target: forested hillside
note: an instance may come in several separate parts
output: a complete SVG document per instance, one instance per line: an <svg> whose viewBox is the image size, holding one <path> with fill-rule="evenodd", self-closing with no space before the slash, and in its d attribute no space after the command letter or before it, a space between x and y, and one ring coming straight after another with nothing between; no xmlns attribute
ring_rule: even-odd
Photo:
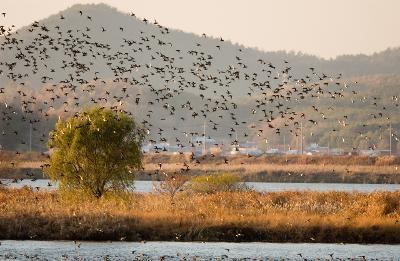
<svg viewBox="0 0 400 261"><path fill-rule="evenodd" d="M390 123L392 128L394 145L398 145L400 130L399 101L400 85L400 48L390 49L371 55L348 55L329 60L306 54L289 52L265 52L233 44L222 39L208 37L166 28L155 22L122 13L101 3L100 5L76 5L58 14L3 36L1 47L0 108L0 144L6 149L29 150L31 144L33 150L46 150L47 134L53 127L57 119L71 115L82 108L93 105L109 106L128 111L140 122L150 130L147 141L178 143L197 135L202 135L206 125L206 135L226 144L251 140L258 142L262 148L283 143L283 136L293 147L298 139L300 123L304 128L304 138L307 143L316 143L349 149L388 148Z"/></svg>

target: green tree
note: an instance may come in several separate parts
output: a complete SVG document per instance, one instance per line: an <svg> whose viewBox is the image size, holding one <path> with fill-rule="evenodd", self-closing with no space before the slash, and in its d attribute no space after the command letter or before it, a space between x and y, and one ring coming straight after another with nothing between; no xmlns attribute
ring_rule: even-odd
<svg viewBox="0 0 400 261"><path fill-rule="evenodd" d="M116 112L110 109L96 107L87 109L64 121L60 120L57 122L56 127L50 134L48 146L54 150L51 155L48 166L44 172L53 180L60 182L60 189L69 191L74 190L80 190L98 198L108 191L120 191L132 186L135 178L134 174L135 170L141 168L142 159L141 144L144 136L142 130L136 127L134 120L121 112Z"/></svg>

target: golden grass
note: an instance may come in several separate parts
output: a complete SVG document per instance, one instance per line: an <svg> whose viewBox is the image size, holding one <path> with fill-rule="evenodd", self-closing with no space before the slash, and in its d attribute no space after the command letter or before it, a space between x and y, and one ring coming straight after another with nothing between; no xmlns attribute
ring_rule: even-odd
<svg viewBox="0 0 400 261"><path fill-rule="evenodd" d="M164 172L169 173L180 172L181 169L187 169L183 164L185 162L190 166L190 170L189 174L193 175L210 174L222 172L231 172L240 175L244 181L283 182L302 182L347 183L400 183L400 156L394 156L369 157L361 156L303 156L299 155L283 156L269 156L249 157L240 155L228 157L229 164L225 164L224 157L199 157L200 164L190 159L190 155L180 155L154 154L150 153L145 155L143 162L145 170L138 175L138 179L153 179L151 178L163 179L163 174L155 178L154 173ZM41 178L40 170L40 166L44 164L46 157L42 155L32 154L22 154L17 156L11 152L0 153L0 172L2 178L27 178L26 172L34 172L37 178ZM161 171L159 163L163 163ZM14 161L14 167L9 163Z"/></svg>
<svg viewBox="0 0 400 261"><path fill-rule="evenodd" d="M343 192L291 192L261 193L252 191L226 192L206 195L178 193L172 204L168 195L130 193L115 195L109 195L99 200L94 200L76 195L64 196L56 192L33 192L28 189L0 189L0 239L32 239L99 240L152 240L247 241L292 242L336 242L359 243L400 243L400 192L349 193Z"/></svg>
<svg viewBox="0 0 400 261"><path fill-rule="evenodd" d="M400 174L400 167L394 166L361 166L363 165L349 166L336 164L322 165L315 165L291 164L287 165L281 164L259 163L247 164L211 164L206 163L202 164L194 164L189 168L192 170L211 172L235 171L236 170L248 175L254 174L265 171L287 172L308 174L311 173L333 173L337 172L347 174L345 175L366 173L373 174ZM162 170L170 172L175 171L180 168L182 168L182 164L176 163L163 163ZM159 169L159 164L149 163L145 165L145 171L154 171Z"/></svg>
<svg viewBox="0 0 400 261"><path fill-rule="evenodd" d="M400 156L384 156L374 157L351 155L338 156L320 155L265 155L249 157L245 155L231 155L226 158L229 158L231 163L235 163L237 164L242 163L246 164L255 163L278 164L292 164L307 165L311 164L316 165L335 165L339 164L348 166L355 165L370 166L374 165L381 166L387 166L400 165ZM183 162L183 160L190 161L190 154L178 155L168 154L146 153L144 159L144 163L165 162L163 163L179 162ZM200 156L199 158L202 163L223 163L225 157L220 156L212 157L208 156L204 157Z"/></svg>
<svg viewBox="0 0 400 261"><path fill-rule="evenodd" d="M46 156L38 152L22 152L10 151L0 150L0 162L22 161L26 161L35 162L42 161L46 160Z"/></svg>
<svg viewBox="0 0 400 261"><path fill-rule="evenodd" d="M398 157L391 157L373 158L354 156L341 156L333 157L311 156L294 156L288 157L287 163L284 156L264 157L250 157L237 156L229 158L229 164L224 164L224 158L216 158L200 160L200 165L193 162L186 162L190 167L190 174L194 175L209 174L224 172L231 172L240 175L244 181L283 182L313 182L336 183L400 183L400 165L396 165ZM181 160L176 156L153 156L146 157L144 161L145 173L156 173L160 170L158 162L162 162L162 172L173 173L186 168L183 164L183 155Z"/></svg>

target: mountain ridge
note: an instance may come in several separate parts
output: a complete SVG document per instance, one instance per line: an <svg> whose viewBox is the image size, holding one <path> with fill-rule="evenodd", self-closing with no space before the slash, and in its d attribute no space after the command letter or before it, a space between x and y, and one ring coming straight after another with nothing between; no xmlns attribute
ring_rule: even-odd
<svg viewBox="0 0 400 261"><path fill-rule="evenodd" d="M355 58L366 61L373 59L380 59L383 57L398 57L400 60L400 46L396 46L388 47L383 50L377 51L371 54L365 54L361 53L357 54L342 54L338 55L334 58L326 58L310 53L305 53L300 51L286 50L277 50L273 51L261 49L256 46L246 46L237 42L233 42L230 40L225 40L229 43L239 48L250 49L268 56L269 55L277 54L287 58L292 57L297 57L311 59L315 59L316 61L329 63L332 62L347 62L350 60ZM112 6L102 3L98 3L96 4L75 4L67 8L45 18L38 20L39 23L46 23L50 21L52 22L57 19L62 15L76 13L80 10L102 10L104 13L117 15L121 17L123 16L132 18L129 13L125 13ZM169 28L169 30L178 33L190 35L196 37L201 38L201 35L195 33L182 30L178 28ZM29 25L18 28L16 31L21 31L29 27ZM206 36L211 39L218 40L218 37ZM134 16L138 21L142 21L141 18ZM148 25L154 25L150 20Z"/></svg>
<svg viewBox="0 0 400 261"><path fill-rule="evenodd" d="M153 124L162 129L187 124L186 133L196 132L203 123L203 114L213 114L211 126L226 132L215 131L217 135L227 133L234 137L233 132L244 134L252 123L257 122L264 125L258 128L272 137L275 128L280 128L285 122L279 120L281 115L272 115L269 111L279 111L285 114L307 112L313 123L317 118L333 116L329 121L321 121L320 125L309 124L313 131L313 142L330 138L326 134L336 121L343 122L341 112L328 109L339 105L347 111L353 106L358 106L356 112L345 116L361 123L370 121L371 115L376 117L372 98L366 102L364 97L381 95L386 99L379 101L379 106L386 105L381 117L370 124L376 133L384 126L383 119L398 110L396 101L388 107L391 98L397 95L399 87L397 79L400 74L400 47L372 55L345 55L329 61L310 55L291 52L265 52L231 43L222 39L200 36L166 28L158 24L150 24L103 4L99 5L76 5L22 29L6 40L18 42L17 48L4 49L3 58L11 63L23 56L27 65L10 66L10 76L22 86L11 86L21 93L29 94L28 88L33 87L36 96L41 96L46 108L41 108L44 115L58 116L66 114L92 103L98 103L109 106L118 106L125 102L124 97L131 97L128 106L131 112L139 111L140 121L146 121L149 114L156 114L161 119L153 119ZM327 86L325 98L313 93L315 99L305 97L304 92L314 92L317 88L303 89L306 79L310 84L319 79L321 86ZM234 107L239 107L242 112L239 118L230 114ZM341 84L346 85L346 100L338 101L339 97L343 96ZM363 84L354 90L353 84L359 77ZM246 119L253 117L250 123L242 124L239 119ZM253 131L244 137L257 137L257 133ZM67 96L64 89L69 90L75 97ZM24 77L28 69L33 71L29 77ZM51 99L51 111L45 112ZM135 106L135 98L144 101ZM318 105L318 113L310 108ZM19 97L17 104L21 101L32 103ZM177 137L173 130L169 136ZM352 97L352 89L356 97Z"/></svg>

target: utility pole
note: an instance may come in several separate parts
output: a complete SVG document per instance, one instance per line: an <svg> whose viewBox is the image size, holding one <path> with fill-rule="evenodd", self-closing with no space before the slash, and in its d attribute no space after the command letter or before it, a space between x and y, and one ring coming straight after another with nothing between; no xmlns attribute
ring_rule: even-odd
<svg viewBox="0 0 400 261"><path fill-rule="evenodd" d="M237 143L234 143L236 153L237 152L239 151L239 145L237 132L235 130L235 142Z"/></svg>
<svg viewBox="0 0 400 261"><path fill-rule="evenodd" d="M32 152L32 123L30 123L29 136L29 152Z"/></svg>
<svg viewBox="0 0 400 261"><path fill-rule="evenodd" d="M330 155L330 142L331 136L329 132L328 143L328 155Z"/></svg>
<svg viewBox="0 0 400 261"><path fill-rule="evenodd" d="M196 149L193 143L193 134L191 134L190 139L190 146L191 148L190 149L193 154L197 153L196 152Z"/></svg>
<svg viewBox="0 0 400 261"><path fill-rule="evenodd" d="M300 136L301 142L301 155L303 155L303 124L301 121L301 138Z"/></svg>
<svg viewBox="0 0 400 261"><path fill-rule="evenodd" d="M391 121L389 124L389 151L391 157L392 155L392 130Z"/></svg>
<svg viewBox="0 0 400 261"><path fill-rule="evenodd" d="M206 153L206 121L204 121L203 128L203 137L204 135L203 140L203 155L207 154Z"/></svg>
<svg viewBox="0 0 400 261"><path fill-rule="evenodd" d="M283 151L286 152L286 139L284 135L283 137L284 147Z"/></svg>
<svg viewBox="0 0 400 261"><path fill-rule="evenodd" d="M286 145L286 137L284 134L283 138L284 142L284 150L285 158L285 162L287 162L287 158Z"/></svg>

